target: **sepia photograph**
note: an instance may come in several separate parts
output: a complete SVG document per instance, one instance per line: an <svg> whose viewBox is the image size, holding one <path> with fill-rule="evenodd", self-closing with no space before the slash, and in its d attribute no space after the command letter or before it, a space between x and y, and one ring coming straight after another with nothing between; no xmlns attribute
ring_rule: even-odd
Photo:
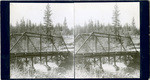
<svg viewBox="0 0 150 80"><path fill-rule="evenodd" d="M75 47L75 78L140 78L140 20L139 22L140 14L139 8L140 6L138 2L119 2L114 2L110 3L75 3L75 12L74 10L75 16L75 25L74 29L75 41L74 39Z"/></svg>
<svg viewBox="0 0 150 80"><path fill-rule="evenodd" d="M73 4L65 3L10 3L10 78L14 78L12 79L19 78L74 78L74 64L73 60L74 44L73 27L74 29L73 22L74 18L73 11Z"/></svg>
<svg viewBox="0 0 150 80"><path fill-rule="evenodd" d="M72 3L10 3L10 65L10 79L22 78L20 79L29 78L90 78L140 78L140 2L79 2L81 3L76 2Z"/></svg>

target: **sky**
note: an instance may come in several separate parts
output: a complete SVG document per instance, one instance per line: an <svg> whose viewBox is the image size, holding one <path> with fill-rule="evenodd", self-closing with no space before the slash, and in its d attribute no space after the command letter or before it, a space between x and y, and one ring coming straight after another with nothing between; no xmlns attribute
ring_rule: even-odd
<svg viewBox="0 0 150 80"><path fill-rule="evenodd" d="M99 21L99 23L106 24L104 25L111 24L112 24L112 19L113 15L114 5L118 5L120 12L119 18L122 25L125 25L126 23L131 24L133 16L135 19L135 23L137 28L141 27L140 26L140 15L139 2L112 2L114 3L110 2L104 3L100 2L102 3L50 3L50 6L52 11L52 15L51 17L54 25L56 25L58 23L64 24L63 23L65 16L66 18L68 27L73 29L74 25L80 25L82 26L86 23L84 22L88 23L89 20L93 20L94 22ZM26 21L28 18L32 22L37 24L44 23L43 16L44 18L44 13L47 3L11 3L10 6L10 23L13 25L15 25L17 21L19 22L23 17Z"/></svg>

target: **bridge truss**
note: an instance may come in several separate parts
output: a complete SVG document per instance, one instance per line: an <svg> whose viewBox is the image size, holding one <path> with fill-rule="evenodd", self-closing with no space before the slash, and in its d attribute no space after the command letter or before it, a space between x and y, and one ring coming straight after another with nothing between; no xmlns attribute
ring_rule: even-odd
<svg viewBox="0 0 150 80"><path fill-rule="evenodd" d="M75 60L85 60L90 62L94 62L97 61L101 69L102 67L102 62L105 61L111 63L109 62L114 62L114 66L118 66L116 64L116 62L123 59L126 64L128 61L132 61L139 62L140 60L140 53L137 49L131 37L132 36L128 36L118 35L110 34L95 32L91 32L93 33L86 33L80 34L76 36L74 42L75 40L75 56L77 59ZM127 41L130 43L129 47L125 41Z"/></svg>

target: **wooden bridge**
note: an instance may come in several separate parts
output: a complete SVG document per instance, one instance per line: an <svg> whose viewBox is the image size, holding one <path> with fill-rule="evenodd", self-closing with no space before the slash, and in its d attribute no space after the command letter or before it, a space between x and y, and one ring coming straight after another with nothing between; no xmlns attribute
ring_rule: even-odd
<svg viewBox="0 0 150 80"><path fill-rule="evenodd" d="M102 63L104 60L109 63L113 62L115 66L117 66L116 63L117 61L122 60L126 63L129 61L131 61L139 63L140 59L140 53L134 43L131 37L132 36L127 36L110 34L94 32L90 33L85 33L77 35L74 40L75 46L75 58L79 58L75 60L77 61L81 59L84 59L88 61L92 61L100 63L100 67L102 67ZM47 66L47 62L52 60L53 59L59 63L59 61L62 61L74 55L69 51L64 40L62 36L50 35L41 34L37 33L25 32L21 34L19 34L15 33L10 35L10 56L12 63L14 60L19 61L17 60L25 61L26 65L27 64L31 61L31 66L33 66L35 62L44 62ZM130 43L130 45L128 45L125 44ZM129 42L124 42L127 41Z"/></svg>
<svg viewBox="0 0 150 80"><path fill-rule="evenodd" d="M37 33L25 32L21 34L15 33L10 35L10 61L12 62L17 61L17 63L20 61L22 61L26 63L26 64L30 64L28 63L31 62L31 66L33 67L35 62L39 62L43 63L44 62L47 66L47 62L53 59L58 62L61 61L62 61L69 57L67 56L72 56L71 52L68 49L64 40L62 36L50 35L41 34Z"/></svg>
<svg viewBox="0 0 150 80"><path fill-rule="evenodd" d="M122 60L126 63L129 61L138 62L139 64L140 58L140 53L137 49L131 37L131 36L116 35L112 34L101 33L95 32L91 32L93 33L85 33L77 35L75 39L75 56L77 59L75 60L86 60L90 62L98 62L99 65L102 69L102 60L109 63L112 62L114 62L114 66L118 66L116 64L117 61ZM127 39L130 44L129 46L127 45L126 45L125 41L127 41ZM89 59L91 60L88 60Z"/></svg>

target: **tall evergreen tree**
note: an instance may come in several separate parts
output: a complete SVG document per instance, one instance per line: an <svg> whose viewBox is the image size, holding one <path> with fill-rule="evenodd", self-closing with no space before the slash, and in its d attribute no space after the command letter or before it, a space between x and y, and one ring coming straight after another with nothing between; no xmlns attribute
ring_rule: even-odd
<svg viewBox="0 0 150 80"><path fill-rule="evenodd" d="M44 17L44 22L46 29L46 34L52 34L53 28L51 17L52 13L52 11L49 4L47 4Z"/></svg>
<svg viewBox="0 0 150 80"><path fill-rule="evenodd" d="M135 20L133 16L132 22L132 26L135 27Z"/></svg>
<svg viewBox="0 0 150 80"><path fill-rule="evenodd" d="M138 31L135 25L135 20L133 16L132 21L131 31L132 29L132 35L134 35L138 34Z"/></svg>
<svg viewBox="0 0 150 80"><path fill-rule="evenodd" d="M69 29L67 25L66 16L63 23L62 34L65 35L69 35L70 34Z"/></svg>
<svg viewBox="0 0 150 80"><path fill-rule="evenodd" d="M120 26L120 23L119 16L120 15L117 3L114 7L113 15L112 19L113 19L114 33L115 34L119 34L119 30L118 30Z"/></svg>

